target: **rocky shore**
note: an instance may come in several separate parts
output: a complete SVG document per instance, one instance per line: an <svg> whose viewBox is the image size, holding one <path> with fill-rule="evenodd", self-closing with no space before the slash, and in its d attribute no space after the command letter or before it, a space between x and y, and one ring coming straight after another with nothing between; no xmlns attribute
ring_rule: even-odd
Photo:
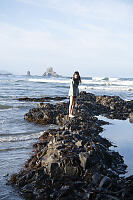
<svg viewBox="0 0 133 200"><path fill-rule="evenodd" d="M95 116L102 115L112 119L119 119L124 120L130 117L132 122L133 101L125 101L116 96L96 96L90 93L81 92L76 101L75 110L75 118L69 119L68 116L68 102L59 102L55 104L49 103L39 103L36 108L31 109L24 117L27 121L39 124L54 124L59 125L59 129L50 129L44 132L42 136L40 137L38 142L33 145L34 151L33 155L26 162L23 169L17 174L13 174L9 179L8 184L11 184L15 187L17 187L21 195L27 200L33 199L38 200L73 200L104 200L133 200L133 176L126 178L123 176L126 172L126 166L121 155L117 152L110 150L112 143L98 134L103 131L103 125L108 123L99 119Z"/></svg>
<svg viewBox="0 0 133 200"><path fill-rule="evenodd" d="M29 97L18 98L17 100L21 101L34 102L44 102L57 101L61 101L66 99L69 97L58 97L60 96L53 97L45 96L47 97L37 98L27 98Z"/></svg>

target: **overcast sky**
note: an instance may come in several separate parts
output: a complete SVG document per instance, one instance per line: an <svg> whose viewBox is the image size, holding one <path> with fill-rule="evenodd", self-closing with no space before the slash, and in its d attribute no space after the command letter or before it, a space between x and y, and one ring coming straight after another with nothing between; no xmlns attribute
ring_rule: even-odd
<svg viewBox="0 0 133 200"><path fill-rule="evenodd" d="M133 0L0 0L0 70L5 70L17 74L25 74L27 70L31 70L32 74L42 75L48 66L52 66L57 73L65 75L71 75L74 70L79 70L82 76L99 76L122 77L133 77Z"/></svg>

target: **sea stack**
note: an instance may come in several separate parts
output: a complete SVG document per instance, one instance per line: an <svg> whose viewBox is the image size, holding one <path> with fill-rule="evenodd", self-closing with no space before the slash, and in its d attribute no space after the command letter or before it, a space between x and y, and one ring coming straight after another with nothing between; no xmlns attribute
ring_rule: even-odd
<svg viewBox="0 0 133 200"><path fill-rule="evenodd" d="M31 75L30 71L27 71L27 76L30 76Z"/></svg>
<svg viewBox="0 0 133 200"><path fill-rule="evenodd" d="M59 77L61 75L59 75L55 72L54 71L52 67L48 67L46 70L46 71L43 75L43 76L52 77Z"/></svg>

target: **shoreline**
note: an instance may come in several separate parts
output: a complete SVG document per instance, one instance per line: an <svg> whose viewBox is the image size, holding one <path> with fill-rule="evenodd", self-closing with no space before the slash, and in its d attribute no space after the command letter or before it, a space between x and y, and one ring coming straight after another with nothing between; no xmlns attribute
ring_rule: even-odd
<svg viewBox="0 0 133 200"><path fill-rule="evenodd" d="M129 191L130 186L127 182L133 181L128 178L121 178L120 175L125 174L126 166L121 155L114 151L108 149L113 145L106 139L101 137L100 134L103 130L102 126L109 123L97 119L96 115L104 114L109 118L115 118L124 120L128 118L130 113L133 111L133 101L127 102L118 97L100 96L97 97L93 94L82 92L77 100L76 109L76 117L73 119L68 119L68 103L57 103L56 105L39 103L38 107L32 109L25 115L25 119L31 122L42 124L54 123L62 127L59 129L55 129L44 132L43 136L40 137L40 141L34 144L34 153L26 163L24 168L17 174L12 175L9 181L12 184L18 187L21 194L27 199L72 199L99 199L104 198L109 199L110 198L121 199L122 195L126 196L126 200L132 196L132 192Z"/></svg>
<svg viewBox="0 0 133 200"><path fill-rule="evenodd" d="M109 122L111 124L108 126L104 125L104 131L101 133L100 133L102 137L105 137L115 145L117 146L111 149L117 151L123 156L125 164L127 165L127 173L124 175L127 177L133 174L133 163L132 159L133 155L133 135L132 137L133 124L130 123L129 119L125 120L114 120L108 119L102 116L98 117L98 118Z"/></svg>

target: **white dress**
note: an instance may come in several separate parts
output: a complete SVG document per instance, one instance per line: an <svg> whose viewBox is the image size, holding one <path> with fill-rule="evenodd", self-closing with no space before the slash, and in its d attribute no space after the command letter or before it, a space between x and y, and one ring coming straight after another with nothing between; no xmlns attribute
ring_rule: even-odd
<svg viewBox="0 0 133 200"><path fill-rule="evenodd" d="M69 96L72 96L77 97L79 94L79 90L78 86L74 81L72 78L70 81L70 82Z"/></svg>

